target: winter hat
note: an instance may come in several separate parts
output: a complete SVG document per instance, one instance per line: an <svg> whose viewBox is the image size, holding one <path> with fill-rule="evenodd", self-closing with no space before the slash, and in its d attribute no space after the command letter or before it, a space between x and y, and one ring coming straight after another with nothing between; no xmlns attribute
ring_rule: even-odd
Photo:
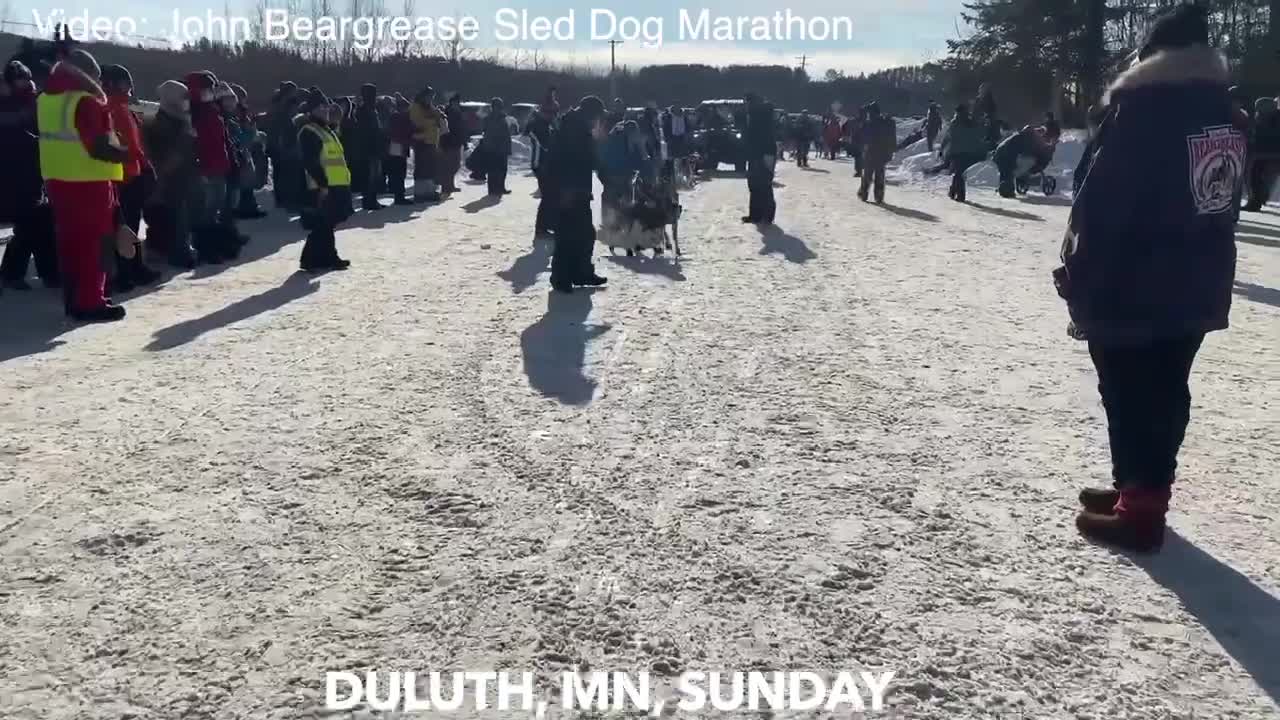
<svg viewBox="0 0 1280 720"><path fill-rule="evenodd" d="M1256 115L1275 111L1277 108L1276 98L1266 97L1256 99L1254 107Z"/></svg>
<svg viewBox="0 0 1280 720"><path fill-rule="evenodd" d="M188 88L192 105L200 103L208 103L214 101L214 91L217 85L217 78L208 70L189 73L184 79L184 83Z"/></svg>
<svg viewBox="0 0 1280 720"><path fill-rule="evenodd" d="M235 92L227 82L219 82L214 89L214 99L220 101L227 98L236 98Z"/></svg>
<svg viewBox="0 0 1280 720"><path fill-rule="evenodd" d="M101 70L101 81L103 85L133 87L133 80L131 75L127 69L122 65L104 65Z"/></svg>
<svg viewBox="0 0 1280 720"><path fill-rule="evenodd" d="M231 88L238 100L242 103L247 100L247 92L245 88L238 84L231 84Z"/></svg>
<svg viewBox="0 0 1280 720"><path fill-rule="evenodd" d="M13 60L6 65L3 72L3 80L11 85L20 80L32 80L32 75L30 69L21 62L17 60Z"/></svg>
<svg viewBox="0 0 1280 720"><path fill-rule="evenodd" d="M589 115L602 115L605 111L605 107L603 102L598 96L592 95L582 97L578 104L578 108L585 113Z"/></svg>
<svg viewBox="0 0 1280 720"><path fill-rule="evenodd" d="M360 91L360 96L362 100L368 103L373 103L377 97L377 88L375 84L367 83L361 86Z"/></svg>
<svg viewBox="0 0 1280 720"><path fill-rule="evenodd" d="M1207 11L1202 7L1188 3L1178 6L1155 20L1138 55L1140 61L1162 50L1184 48L1199 45L1207 46L1209 42L1209 33Z"/></svg>
<svg viewBox="0 0 1280 720"><path fill-rule="evenodd" d="M307 94L300 108L301 112L307 113L311 113L322 107L327 108L330 103L329 99L317 88L312 88Z"/></svg>
<svg viewBox="0 0 1280 720"><path fill-rule="evenodd" d="M493 97L490 102L491 106L495 109L503 109L505 105L503 100L499 97Z"/></svg>
<svg viewBox="0 0 1280 720"><path fill-rule="evenodd" d="M98 80L101 76L101 68L94 57L88 52L82 49L76 49L68 53L66 60L69 64L81 70L95 80Z"/></svg>
<svg viewBox="0 0 1280 720"><path fill-rule="evenodd" d="M187 104L189 97L187 86L175 80L167 80L157 88L157 96L160 107L168 114L178 116L184 115L189 111Z"/></svg>

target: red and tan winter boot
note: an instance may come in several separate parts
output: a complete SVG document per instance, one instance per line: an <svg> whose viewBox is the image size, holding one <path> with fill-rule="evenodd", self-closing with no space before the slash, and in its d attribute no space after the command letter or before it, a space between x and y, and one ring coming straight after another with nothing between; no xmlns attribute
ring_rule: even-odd
<svg viewBox="0 0 1280 720"><path fill-rule="evenodd" d="M1121 491L1112 513L1101 513L1085 510L1077 516L1076 524L1081 533L1091 539L1120 549L1143 553L1157 552L1163 544L1166 516L1171 495L1170 490L1127 489Z"/></svg>

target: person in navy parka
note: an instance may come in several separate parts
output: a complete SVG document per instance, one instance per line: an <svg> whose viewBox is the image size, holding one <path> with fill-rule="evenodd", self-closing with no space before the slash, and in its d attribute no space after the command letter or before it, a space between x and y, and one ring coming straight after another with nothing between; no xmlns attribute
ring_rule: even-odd
<svg viewBox="0 0 1280 720"><path fill-rule="evenodd" d="M1063 249L1064 266L1053 273L1059 294L1068 302L1072 336L1087 340L1107 418L1115 488L1082 491L1077 527L1088 537L1131 550L1151 552L1161 547L1178 454L1190 418L1189 372L1206 333L1227 328L1236 260L1232 203L1244 172L1246 139L1232 124L1229 72L1224 56L1209 46L1205 11L1188 3L1157 19L1135 65L1116 79L1104 101L1108 109L1097 150L1073 206Z"/></svg>

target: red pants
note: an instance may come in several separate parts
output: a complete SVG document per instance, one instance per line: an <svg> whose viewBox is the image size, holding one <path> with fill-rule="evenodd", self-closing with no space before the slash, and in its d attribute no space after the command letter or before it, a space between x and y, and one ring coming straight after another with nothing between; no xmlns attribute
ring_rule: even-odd
<svg viewBox="0 0 1280 720"><path fill-rule="evenodd" d="M115 231L114 193L110 182L93 182L75 183L50 180L47 184L51 206L53 210L60 271L69 310L89 311L106 305L105 283L106 279L104 245ZM114 248L113 242L105 247Z"/></svg>

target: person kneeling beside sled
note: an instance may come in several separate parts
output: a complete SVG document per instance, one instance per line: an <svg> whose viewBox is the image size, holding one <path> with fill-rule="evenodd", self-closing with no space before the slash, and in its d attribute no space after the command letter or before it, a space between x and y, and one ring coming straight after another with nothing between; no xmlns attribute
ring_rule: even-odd
<svg viewBox="0 0 1280 720"><path fill-rule="evenodd" d="M337 256L335 230L338 225L350 217L352 210L350 183L351 176L341 142L330 126L332 115L341 112L336 105L331 105L323 95L315 95L308 100L304 109L308 116L298 135L299 145L308 188L309 206L302 215L303 226L309 231L301 256L301 269L307 272L348 269L350 262Z"/></svg>

